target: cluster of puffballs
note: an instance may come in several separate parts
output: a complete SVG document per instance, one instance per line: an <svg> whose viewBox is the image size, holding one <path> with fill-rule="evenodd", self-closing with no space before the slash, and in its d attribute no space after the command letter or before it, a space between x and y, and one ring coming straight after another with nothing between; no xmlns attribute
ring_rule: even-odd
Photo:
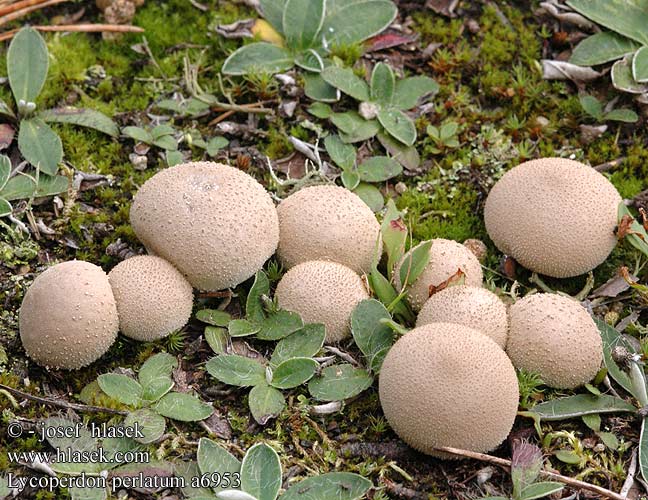
<svg viewBox="0 0 648 500"><path fill-rule="evenodd" d="M276 286L275 296L280 308L298 313L306 323L324 323L329 345L350 337L350 316L358 303L370 297L362 275L370 270L376 249L382 254L380 225L369 207L354 193L334 185L309 186L293 193L276 206L267 191L252 177L235 168L211 162L192 162L166 169L152 176L136 193L130 213L131 226L149 254L128 258L106 275L100 267L78 260L55 265L37 277L26 294L20 312L20 335L27 354L40 365L58 369L77 369L92 363L107 351L119 333L140 341L157 340L183 327L190 320L194 290L219 291L233 287L252 277L274 253L287 271ZM517 412L519 392L515 368L538 373L548 386L569 389L587 383L596 375L602 363L602 342L594 321L580 303L566 296L543 293L530 294L508 307L498 296L484 287L480 260L465 246L447 239L433 239L428 263L419 276L402 291L398 278L407 254L394 269L397 289L404 292L417 316L416 327L399 338L386 356L379 377L379 394L384 413L392 428L405 442L425 453L445 457L436 448L447 446L483 452L496 448L510 432ZM603 175L581 163L555 157L526 162L510 170L494 185L485 204L485 225L496 247L532 271L558 278L583 275L604 261L614 247L619 193ZM429 295L461 270L463 282Z"/></svg>

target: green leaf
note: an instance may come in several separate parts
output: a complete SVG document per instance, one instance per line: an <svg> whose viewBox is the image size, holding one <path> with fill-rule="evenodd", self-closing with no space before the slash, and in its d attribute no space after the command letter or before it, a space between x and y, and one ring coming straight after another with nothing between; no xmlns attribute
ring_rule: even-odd
<svg viewBox="0 0 648 500"><path fill-rule="evenodd" d="M639 443L639 452L638 456L639 460L639 468L641 475L644 480L648 480L648 426L645 417L642 420L640 436Z"/></svg>
<svg viewBox="0 0 648 500"><path fill-rule="evenodd" d="M283 14L286 2L286 0L260 0L261 9L264 17L279 33L283 33Z"/></svg>
<svg viewBox="0 0 648 500"><path fill-rule="evenodd" d="M246 301L246 318L251 321L260 323L266 318L262 297L270 295L270 283L267 276L264 271L261 270L256 273L254 282L248 294Z"/></svg>
<svg viewBox="0 0 648 500"><path fill-rule="evenodd" d="M613 64L611 72L611 77L613 85L616 89L625 92L636 94L641 94L648 91L648 85L637 82L633 77L630 58L627 55L625 58L618 61Z"/></svg>
<svg viewBox="0 0 648 500"><path fill-rule="evenodd" d="M395 76L392 69L387 63L380 62L374 66L371 77L371 100L385 106L390 106L394 95L395 86L396 86Z"/></svg>
<svg viewBox="0 0 648 500"><path fill-rule="evenodd" d="M53 175L57 172L59 163L63 160L63 151L60 137L46 124L39 117L21 120L18 138L18 143L19 149L23 157L31 164L45 174Z"/></svg>
<svg viewBox="0 0 648 500"><path fill-rule="evenodd" d="M417 134L416 132L416 128L412 120L400 110L393 108L381 109L378 113L378 119L380 123L391 136L406 145L411 146L415 142Z"/></svg>
<svg viewBox="0 0 648 500"><path fill-rule="evenodd" d="M153 140L152 145L153 145L167 151L176 151L178 147L177 141L173 136L169 135L165 135Z"/></svg>
<svg viewBox="0 0 648 500"><path fill-rule="evenodd" d="M176 420L186 422L193 422L203 420L211 416L213 412L213 408L209 405L201 401L196 397L192 395L183 393L171 392L162 397L153 409L163 416Z"/></svg>
<svg viewBox="0 0 648 500"><path fill-rule="evenodd" d="M593 66L616 60L636 51L641 45L630 39L613 32L606 31L594 34L584 39L575 47L569 60L570 63L582 66Z"/></svg>
<svg viewBox="0 0 648 500"><path fill-rule="evenodd" d="M227 139L221 136L216 136L211 138L207 144L206 152L210 157L214 157L220 150L226 147L230 143Z"/></svg>
<svg viewBox="0 0 648 500"><path fill-rule="evenodd" d="M145 436L142 438L133 438L138 442L144 444L150 444L159 440L164 434L166 427L166 422L164 417L149 409L142 409L128 414L124 421L124 426L133 428L137 423L141 432Z"/></svg>
<svg viewBox="0 0 648 500"><path fill-rule="evenodd" d="M648 46L643 46L635 52L632 61L632 70L633 78L638 82L643 83L648 82Z"/></svg>
<svg viewBox="0 0 648 500"><path fill-rule="evenodd" d="M300 316L293 312L283 310L279 310L266 318L261 324L261 328L256 337L262 340L279 340L295 332L303 327L303 322Z"/></svg>
<svg viewBox="0 0 648 500"><path fill-rule="evenodd" d="M227 327L231 319L231 315L225 311L218 310L212 309L201 309L196 314L196 319L202 322L210 325L223 327Z"/></svg>
<svg viewBox="0 0 648 500"><path fill-rule="evenodd" d="M401 286L403 289L408 285L414 283L429 263L432 241L428 240L419 244L408 252L403 260L399 270L399 275Z"/></svg>
<svg viewBox="0 0 648 500"><path fill-rule="evenodd" d="M323 102L335 102L339 100L340 96L339 90L326 82L322 77L320 73L307 73L303 75L305 84L304 89L305 95L311 99Z"/></svg>
<svg viewBox="0 0 648 500"><path fill-rule="evenodd" d="M648 45L648 34L645 28L648 24L648 3L644 0L567 0L567 5L594 22L636 41L643 45Z"/></svg>
<svg viewBox="0 0 648 500"><path fill-rule="evenodd" d="M235 355L225 354L210 359L206 364L206 369L209 374L218 380L226 384L243 387L252 386L265 383L265 367L257 361L240 355Z"/></svg>
<svg viewBox="0 0 648 500"><path fill-rule="evenodd" d="M373 377L365 370L356 368L349 364L341 364L327 367L322 372L321 376L312 379L308 385L311 395L318 400L327 401L341 401L356 396L372 385L373 381Z"/></svg>
<svg viewBox="0 0 648 500"><path fill-rule="evenodd" d="M584 95L579 97L580 104L585 112L600 122L603 118L603 107L600 101L596 97L589 95Z"/></svg>
<svg viewBox="0 0 648 500"><path fill-rule="evenodd" d="M99 375L97 380L102 391L112 398L117 400L126 405L131 406L136 406L140 403L143 393L143 388L137 381L132 378L125 375L112 373Z"/></svg>
<svg viewBox="0 0 648 500"><path fill-rule="evenodd" d="M378 188L370 184L361 182L353 191L358 196L365 202L374 213L380 212L384 206L384 199L383 195Z"/></svg>
<svg viewBox="0 0 648 500"><path fill-rule="evenodd" d="M602 339L604 363L609 375L613 379L626 391L634 396L634 390L632 382L628 374L617 365L613 358L612 353L617 346L621 346L627 349L628 352L635 353L634 347L614 328L598 318L593 318L599 330Z"/></svg>
<svg viewBox="0 0 648 500"><path fill-rule="evenodd" d="M106 488L98 487L93 487L87 486L82 488L74 486L67 489L71 500L105 500L107 497L107 492Z"/></svg>
<svg viewBox="0 0 648 500"><path fill-rule="evenodd" d="M119 137L119 128L109 117L96 110L70 107L64 107L42 111L38 116L46 122L51 122L71 124L93 129L113 137Z"/></svg>
<svg viewBox="0 0 648 500"><path fill-rule="evenodd" d="M392 329L379 321L382 319L391 319L391 316L386 308L382 303L375 299L368 299L360 302L353 311L351 318L351 330L355 343L367 359L367 364L375 373L379 372L384 358L378 355L382 353L382 355L386 354L386 350L394 344L394 334Z"/></svg>
<svg viewBox="0 0 648 500"><path fill-rule="evenodd" d="M357 474L345 472L332 472L321 475L307 478L291 486L281 498L283 500L329 500L334 498L336 500L356 500L362 498L372 486L371 481Z"/></svg>
<svg viewBox="0 0 648 500"><path fill-rule="evenodd" d="M174 468L175 476L184 479L184 487L180 489L184 495L191 500L213 500L217 499L210 489L191 486L193 478L201 476L203 473L196 462L190 462L184 461L174 463ZM210 474L217 471L206 472ZM219 473L223 470L220 468ZM199 452L200 450L200 443L199 445Z"/></svg>
<svg viewBox="0 0 648 500"><path fill-rule="evenodd" d="M359 77L349 68L341 68L334 66L330 66L321 71L322 78L329 84L357 100L363 102L370 100L369 87L366 82Z"/></svg>
<svg viewBox="0 0 648 500"><path fill-rule="evenodd" d="M16 101L35 102L46 80L49 65L48 50L44 40L37 30L30 27L25 27L18 32L11 42L7 54L7 68L9 83Z"/></svg>
<svg viewBox="0 0 648 500"><path fill-rule="evenodd" d="M321 324L306 324L299 330L279 341L276 346L270 361L271 366L276 367L285 361L295 358L309 358L315 356L321 349L324 343L325 337L325 327Z"/></svg>
<svg viewBox="0 0 648 500"><path fill-rule="evenodd" d="M530 485L523 489L521 493L521 500L533 500L545 497L562 490L565 486L562 483L545 481L547 482L538 482Z"/></svg>
<svg viewBox="0 0 648 500"><path fill-rule="evenodd" d="M199 469L202 474L210 474L217 473L221 474L228 472L231 474L239 473L241 469L241 462L222 447L212 440L207 438L201 438L198 445L197 460Z"/></svg>
<svg viewBox="0 0 648 500"><path fill-rule="evenodd" d="M325 0L287 0L283 12L282 24L287 46L293 49L303 49L311 47L315 42L324 22L325 10Z"/></svg>
<svg viewBox="0 0 648 500"><path fill-rule="evenodd" d="M601 416L597 413L592 414L586 414L581 417L586 426L595 432L599 432L601 424Z"/></svg>
<svg viewBox="0 0 648 500"><path fill-rule="evenodd" d="M321 72L324 67L324 62L322 58L316 50L312 49L308 49L308 50L297 55L294 60L296 65L303 69L310 72L317 73Z"/></svg>
<svg viewBox="0 0 648 500"><path fill-rule="evenodd" d="M36 187L33 177L22 174L18 174L9 180L2 191L2 197L9 201L20 199L27 199L33 196L36 198L54 195L67 191L68 187L68 178L61 176L51 176L43 174L39 175L39 185Z"/></svg>
<svg viewBox="0 0 648 500"><path fill-rule="evenodd" d="M607 447L615 451L618 450L620 444L616 436L609 432L599 432L598 435L599 437Z"/></svg>
<svg viewBox="0 0 648 500"><path fill-rule="evenodd" d="M210 347L216 354L220 354L225 353L228 343L229 337L226 329L224 328L209 326L205 328L205 339Z"/></svg>
<svg viewBox="0 0 648 500"><path fill-rule="evenodd" d="M375 156L366 160L358 166L358 173L362 181L369 182L382 182L402 174L402 167L398 162L391 158L384 156Z"/></svg>
<svg viewBox="0 0 648 500"><path fill-rule="evenodd" d="M133 126L123 127L121 133L137 141L146 143L147 144L152 144L154 138L149 132L144 129L140 127Z"/></svg>
<svg viewBox="0 0 648 500"><path fill-rule="evenodd" d="M13 208L10 202L5 199L1 197L0 198L0 217L3 217L11 214L13 210Z"/></svg>
<svg viewBox="0 0 648 500"><path fill-rule="evenodd" d="M322 102L314 102L307 110L309 113L318 118L327 119L331 117L333 113L332 109L329 105Z"/></svg>
<svg viewBox="0 0 648 500"><path fill-rule="evenodd" d="M596 396L591 394L579 394L549 401L538 404L531 408L530 413L537 415L540 419L548 421L562 420L595 413L599 414L602 413L637 412L637 408L624 400L613 396L607 395Z"/></svg>
<svg viewBox="0 0 648 500"><path fill-rule="evenodd" d="M386 0L351 0L330 2L327 3L327 12L323 27L321 31L325 35L329 45L350 45L361 42L381 32L389 26L396 16L397 10L393 2Z"/></svg>
<svg viewBox="0 0 648 500"><path fill-rule="evenodd" d="M349 144L345 144L338 135L330 135L325 138L324 142L326 150L333 162L341 168L345 170L348 169L352 169L355 165L357 152L355 147Z"/></svg>
<svg viewBox="0 0 648 500"><path fill-rule="evenodd" d="M616 121L628 123L633 123L639 120L639 116L633 111L629 109L625 108L615 109L605 114L603 118L606 120Z"/></svg>
<svg viewBox="0 0 648 500"><path fill-rule="evenodd" d="M9 180L11 175L12 167L11 161L8 156L4 155L0 155L0 193L5 186Z"/></svg>
<svg viewBox="0 0 648 500"><path fill-rule="evenodd" d="M10 121L13 121L17 119L17 118L14 112L4 100L0 99L0 116L1 116Z"/></svg>
<svg viewBox="0 0 648 500"><path fill-rule="evenodd" d="M9 488L8 483L8 479L2 476L0 476L0 499L4 499L6 497L11 494L11 490Z"/></svg>
<svg viewBox="0 0 648 500"><path fill-rule="evenodd" d="M168 166L171 167L178 165L184 162L184 156L182 152L175 150L165 150L165 159Z"/></svg>
<svg viewBox="0 0 648 500"><path fill-rule="evenodd" d="M406 146L393 138L384 132L380 132L376 135L379 141L394 160L398 161L406 170L415 171L420 167L420 157L417 150L414 146Z"/></svg>
<svg viewBox="0 0 648 500"><path fill-rule="evenodd" d="M270 383L273 387L280 389L289 389L300 386L312 378L320 365L315 360L309 357L297 357L285 361L280 364L274 369L272 379Z"/></svg>
<svg viewBox="0 0 648 500"><path fill-rule="evenodd" d="M282 472L281 463L278 454L271 447L264 443L257 443L248 450L241 465L240 478L242 490L251 495L258 500L275 500L278 494L282 484Z"/></svg>
<svg viewBox="0 0 648 500"><path fill-rule="evenodd" d="M147 360L140 369L138 376L139 381L143 388L142 398L148 401L156 401L169 392L173 388L174 383L171 377L173 371L178 365L176 358L167 353L158 353Z"/></svg>
<svg viewBox="0 0 648 500"><path fill-rule="evenodd" d="M228 75L243 75L253 73L277 73L288 70L293 67L294 62L288 51L278 46L263 42L259 42L242 46L227 58L222 67L222 73Z"/></svg>
<svg viewBox="0 0 648 500"><path fill-rule="evenodd" d="M393 200L391 198L387 203L387 210L383 218L381 226L381 236L388 259L387 264L388 277L391 278L392 273L396 264L400 261L404 253L408 233L407 228L404 223L402 214L397 208Z"/></svg>
<svg viewBox="0 0 648 500"><path fill-rule="evenodd" d="M392 105L397 108L403 110L408 110L414 108L422 97L426 95L433 95L439 92L439 86L437 82L430 78L425 76L415 76L399 80L396 84L394 96L392 101Z"/></svg>
<svg viewBox="0 0 648 500"><path fill-rule="evenodd" d="M251 335L258 333L261 329L261 325L252 322L245 319L237 319L231 320L228 324L228 332L231 337L243 337Z"/></svg>
<svg viewBox="0 0 648 500"><path fill-rule="evenodd" d="M578 454L571 450L559 450L554 453L557 459L565 463L574 465L580 463L581 459Z"/></svg>
<svg viewBox="0 0 648 500"><path fill-rule="evenodd" d="M331 117L331 122L341 131L340 138L346 143L361 142L371 138L377 134L380 129L380 124L375 120L364 120L357 112L345 112L343 113L334 113Z"/></svg>
<svg viewBox="0 0 648 500"><path fill-rule="evenodd" d="M271 419L280 414L285 405L284 397L280 391L264 382L252 388L249 394L248 403L253 417L259 424L264 425Z"/></svg>
<svg viewBox="0 0 648 500"><path fill-rule="evenodd" d="M340 177L341 177L342 183L345 188L351 191L357 188L360 182L360 178L358 174L354 171L343 171Z"/></svg>

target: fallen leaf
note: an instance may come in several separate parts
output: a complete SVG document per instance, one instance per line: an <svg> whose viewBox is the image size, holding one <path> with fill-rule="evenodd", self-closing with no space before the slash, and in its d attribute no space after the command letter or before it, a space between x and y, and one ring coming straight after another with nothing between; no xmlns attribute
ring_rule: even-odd
<svg viewBox="0 0 648 500"><path fill-rule="evenodd" d="M637 236L645 241L644 236L640 233L631 229L631 227L635 220L632 216L627 214L622 217L620 222L619 222L616 234L618 239L621 240L627 236L632 234Z"/></svg>
<svg viewBox="0 0 648 500"><path fill-rule="evenodd" d="M14 138L15 132L14 128L10 125L5 123L6 124L0 124L0 150L4 150L12 143Z"/></svg>
<svg viewBox="0 0 648 500"><path fill-rule="evenodd" d="M399 32L392 30L386 32L371 38L365 44L365 52L373 52L395 47L415 42L418 38L416 35L405 35Z"/></svg>
<svg viewBox="0 0 648 500"><path fill-rule="evenodd" d="M213 414L205 420L203 421L205 425L209 430L212 434L222 439L229 440L232 436L232 430L230 425L227 419L216 409Z"/></svg>
<svg viewBox="0 0 648 500"><path fill-rule="evenodd" d="M454 274L444 281L437 285L430 284L428 288L429 297L451 286L464 284L465 280L465 273L460 268Z"/></svg>
<svg viewBox="0 0 648 500"><path fill-rule="evenodd" d="M243 19L230 24L218 25L215 31L220 35L226 38L231 39L253 38L254 34L252 30L256 22L256 19Z"/></svg>
<svg viewBox="0 0 648 500"><path fill-rule="evenodd" d="M549 80L571 80L575 82L586 82L591 81L600 77L602 73L596 71L589 67L577 66L577 65L562 61L542 59L543 78Z"/></svg>
<svg viewBox="0 0 648 500"><path fill-rule="evenodd" d="M453 18L457 16L454 12L460 0L427 0L426 6L438 14Z"/></svg>

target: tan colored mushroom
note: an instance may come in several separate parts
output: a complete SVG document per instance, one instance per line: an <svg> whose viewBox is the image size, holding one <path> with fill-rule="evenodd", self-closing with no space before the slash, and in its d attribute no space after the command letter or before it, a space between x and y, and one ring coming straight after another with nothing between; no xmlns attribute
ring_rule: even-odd
<svg viewBox="0 0 648 500"><path fill-rule="evenodd" d="M136 194L130 213L131 224L136 234L150 252L163 258L175 266L196 289L208 291L216 291L235 286L254 275L275 252L279 237L279 227L276 209L271 198L264 188L252 177L237 169L221 164L209 162L197 162L184 164L162 170L147 181Z"/></svg>
<svg viewBox="0 0 648 500"><path fill-rule="evenodd" d="M53 369L77 369L87 366L99 358L110 348L117 336L119 323L115 302L108 278L102 269L87 262L75 260L58 264L48 269L36 278L26 293L19 314L20 337L27 355L40 365Z"/></svg>
<svg viewBox="0 0 648 500"><path fill-rule="evenodd" d="M615 234L618 206L622 199L613 185L601 174L592 168L578 162L561 158L543 158L523 163L507 172L493 187L486 201L484 215L486 228L495 245L504 253L514 258L523 266L538 273L559 278L572 277L588 272L603 262L614 248L617 241Z"/></svg>
<svg viewBox="0 0 648 500"><path fill-rule="evenodd" d="M185 326L191 315L193 304L193 288L180 272L164 259L154 256L136 256L123 261L110 271L108 275L117 306L121 333L136 340L149 341L160 339Z"/></svg>
<svg viewBox="0 0 648 500"><path fill-rule="evenodd" d="M509 434L517 413L519 393L517 378L513 366L503 350L491 339L469 327L450 323L434 323L418 327L402 336L389 351L383 363L379 378L379 395L384 414L393 430L408 444L421 452L443 458L456 458L456 456L436 451L436 447L453 447L478 452L486 452L495 449Z"/></svg>
<svg viewBox="0 0 648 500"><path fill-rule="evenodd" d="M326 343L332 343L337 342L349 336L351 314L360 301L370 298L363 281L353 270L339 263L324 261L308 261L297 265L289 270L278 283L275 294L279 307L299 314L305 323L324 323L326 330Z"/></svg>
<svg viewBox="0 0 648 500"><path fill-rule="evenodd" d="M280 226L280 240L278 248L278 255L283 264L289 268L306 261L315 260L324 260L338 262L361 274L369 271L375 254L381 255L382 249L382 242L380 238L380 226L371 210L357 195L342 187L331 185L323 185L304 188L291 195L281 202L277 208Z"/></svg>

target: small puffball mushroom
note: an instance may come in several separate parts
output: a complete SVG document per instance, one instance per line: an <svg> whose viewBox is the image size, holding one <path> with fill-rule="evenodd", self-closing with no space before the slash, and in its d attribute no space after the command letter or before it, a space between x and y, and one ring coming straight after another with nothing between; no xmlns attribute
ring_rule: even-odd
<svg viewBox="0 0 648 500"><path fill-rule="evenodd" d="M331 185L306 187L289 196L277 206L280 228L280 240L277 253L283 263L288 269L302 262L313 260L323 260L341 263L359 273L368 272L371 268L372 261L375 253L381 254L380 226L371 210L357 195L342 187Z"/></svg>
<svg viewBox="0 0 648 500"><path fill-rule="evenodd" d="M48 269L36 278L26 293L19 314L19 326L21 340L28 356L41 366L54 369L77 369L87 366L99 358L110 348L117 336L119 324L117 310L111 287L107 276L101 268L87 262L75 260L58 264Z"/></svg>
<svg viewBox="0 0 648 500"><path fill-rule="evenodd" d="M482 286L483 276L481 266L475 255L469 249L453 240L441 239L432 239L429 262L418 278L407 287L407 295L413 309L418 312L430 296L430 287L437 287L456 274L459 269L464 273L464 284L478 287ZM400 270L409 252L398 265L394 275L397 288L401 290Z"/></svg>
<svg viewBox="0 0 648 500"><path fill-rule="evenodd" d="M136 234L150 252L163 258L175 266L196 289L207 291L216 291L235 286L255 274L275 251L278 243L279 229L276 209L270 195L254 178L235 168L213 162L194 162L180 165L162 170L149 179L137 192L130 211L131 224Z"/></svg>
<svg viewBox="0 0 648 500"><path fill-rule="evenodd" d="M275 294L279 307L299 314L305 323L322 323L326 327L326 343L335 343L349 336L351 314L360 301L370 298L363 281L353 270L341 264L327 261L308 261L297 265L288 271L278 283Z"/></svg>
<svg viewBox="0 0 648 500"><path fill-rule="evenodd" d="M555 294L537 293L519 300L509 308L510 327L507 348L507 353L516 368L538 373L547 386L562 389L571 389L591 381L600 369L603 357L601 336L592 318L579 302L568 297Z"/></svg>
<svg viewBox="0 0 648 500"><path fill-rule="evenodd" d="M389 351L383 363L379 378L379 397L385 416L393 430L408 444L421 452L443 458L456 458L456 456L434 451L438 447L453 447L478 452L486 452L494 449L507 437L515 420L519 398L517 377L513 366L503 350L491 339L471 328L462 325L447 323L434 323L415 328L400 338Z"/></svg>
<svg viewBox="0 0 648 500"><path fill-rule="evenodd" d="M514 258L523 266L538 273L559 278L572 277L588 272L603 262L615 247L617 240L615 234L618 206L622 199L613 185L601 174L592 168L578 162L561 158L544 158L523 163L507 172L493 187L485 203L484 215L486 228L491 238L500 251Z"/></svg>
<svg viewBox="0 0 648 500"><path fill-rule="evenodd" d="M123 261L114 268L108 275L117 306L119 318L120 330L125 336L141 341L154 341L182 328L188 321L191 315L193 304L193 288L180 272L164 259L154 256L136 256Z"/></svg>
<svg viewBox="0 0 648 500"><path fill-rule="evenodd" d="M432 323L443 322L456 323L470 327L491 338L503 349L505 348L508 334L508 320L507 307L498 296L486 289L478 287L463 285L455 285L442 290L434 294L426 301L418 315L416 325L417 327Z"/></svg>

